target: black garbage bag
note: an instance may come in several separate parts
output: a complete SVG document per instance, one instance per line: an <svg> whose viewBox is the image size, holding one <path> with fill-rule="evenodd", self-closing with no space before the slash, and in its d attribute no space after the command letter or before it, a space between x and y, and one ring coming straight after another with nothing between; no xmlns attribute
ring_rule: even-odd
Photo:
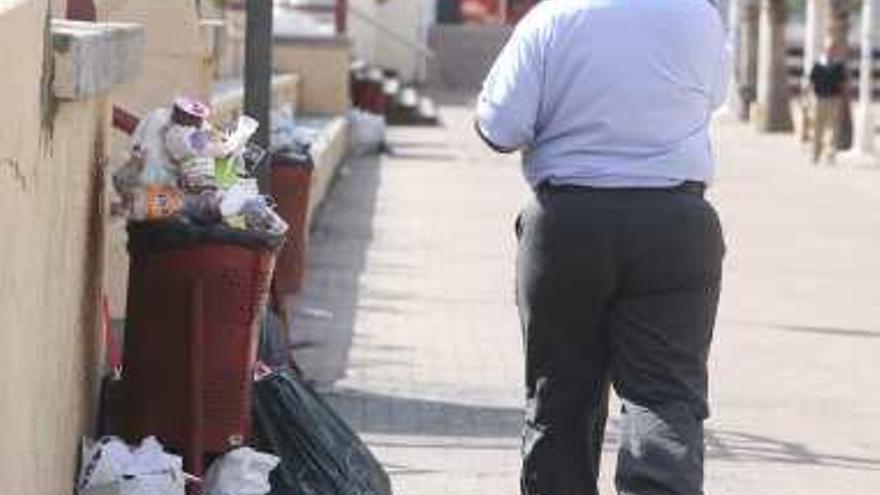
<svg viewBox="0 0 880 495"><path fill-rule="evenodd" d="M259 351L259 359L265 364L273 368L285 367L289 365L289 350L286 345L286 341L283 337L283 333L287 330L281 319L270 306L265 312L263 317L261 329Z"/></svg>
<svg viewBox="0 0 880 495"><path fill-rule="evenodd" d="M254 442L257 449L274 454L282 459L281 464L271 475L272 495L391 495L390 480L381 465L355 433L342 421L322 398L316 393L292 370L283 369L276 371L257 381L253 386L254 400Z"/></svg>
<svg viewBox="0 0 880 495"><path fill-rule="evenodd" d="M211 225L200 225L177 218L160 221L129 222L127 227L128 235L128 248L131 255L157 253L211 243L222 244L233 244L257 250L264 250L277 251L283 245L286 236L262 231L238 229L221 224Z"/></svg>

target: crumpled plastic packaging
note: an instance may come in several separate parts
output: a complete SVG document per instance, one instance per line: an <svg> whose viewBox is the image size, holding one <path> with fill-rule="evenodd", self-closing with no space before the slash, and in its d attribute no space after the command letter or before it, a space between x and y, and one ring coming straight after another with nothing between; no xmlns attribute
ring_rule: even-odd
<svg viewBox="0 0 880 495"><path fill-rule="evenodd" d="M174 124L176 125L170 125L165 135L165 145L168 152L172 159L179 163L198 157L213 157L216 150L212 143L212 135L210 129L203 127L194 127Z"/></svg>
<svg viewBox="0 0 880 495"><path fill-rule="evenodd" d="M208 189L217 189L218 185L216 175L216 159L212 157L203 157L199 156L190 158L181 164L181 171L180 184L183 189L191 193L198 193Z"/></svg>
<svg viewBox="0 0 880 495"><path fill-rule="evenodd" d="M288 224L274 211L274 203L270 198L260 194L255 179L241 179L226 191L220 203L220 213L228 225L238 228L257 230L277 235L283 235L289 228Z"/></svg>
<svg viewBox="0 0 880 495"><path fill-rule="evenodd" d="M289 228L289 226L274 209L275 205L271 198L265 196L261 196L248 200L244 205L240 213L244 217L246 228L260 231L279 236L285 234Z"/></svg>
<svg viewBox="0 0 880 495"><path fill-rule="evenodd" d="M280 459L275 456L259 452L248 447L242 447L229 452L222 457L213 462L206 475L204 495L267 495L272 489L269 480L269 474L280 464Z"/></svg>
<svg viewBox="0 0 880 495"><path fill-rule="evenodd" d="M113 213L135 221L157 221L177 217L184 221L207 226L224 223L234 228L256 230L274 234L284 234L289 227L274 210L274 201L260 195L256 182L252 177L267 155L266 150L248 143L260 125L255 119L243 116L223 128L213 127L207 120L211 113L208 105L189 98L177 98L172 108L161 108L148 113L133 134L129 161L113 174L113 184L120 198L119 205L113 205Z"/></svg>
<svg viewBox="0 0 880 495"><path fill-rule="evenodd" d="M241 116L234 125L225 133L219 142L219 146L216 150L217 156L229 156L246 149L248 142L257 130L259 126L259 122L252 118L247 116Z"/></svg>
<svg viewBox="0 0 880 495"><path fill-rule="evenodd" d="M141 185L162 184L175 184L178 176L173 162L166 148L163 137L165 132L170 124L171 111L166 108L160 108L153 111L139 124L133 135L133 145L131 151L131 156L140 162L140 174L139 181Z"/></svg>
<svg viewBox="0 0 880 495"><path fill-rule="evenodd" d="M180 457L166 453L160 443L153 437L146 438L137 446L130 446L117 437L106 437L96 441L85 439L82 448L82 463L77 482L76 491L77 495L185 495L185 480Z"/></svg>
<svg viewBox="0 0 880 495"><path fill-rule="evenodd" d="M197 195L190 195L186 196L184 201L183 212L185 216L195 223L201 225L211 225L220 223L223 219L220 209L222 195L219 191L213 190L206 190Z"/></svg>
<svg viewBox="0 0 880 495"><path fill-rule="evenodd" d="M148 185L133 190L129 198L129 218L136 220L159 220L168 218L178 214L184 207L184 194L178 187L166 185Z"/></svg>
<svg viewBox="0 0 880 495"><path fill-rule="evenodd" d="M171 110L163 108L152 111L139 125L134 132L129 161L113 174L113 184L123 203L120 209L134 220L160 220L177 214L182 207L182 193L178 189L178 173L165 146L163 135L170 122Z"/></svg>
<svg viewBox="0 0 880 495"><path fill-rule="evenodd" d="M259 197L259 188L255 179L240 179L225 191L220 206L220 210L221 214L224 218L239 215L247 202L252 199Z"/></svg>

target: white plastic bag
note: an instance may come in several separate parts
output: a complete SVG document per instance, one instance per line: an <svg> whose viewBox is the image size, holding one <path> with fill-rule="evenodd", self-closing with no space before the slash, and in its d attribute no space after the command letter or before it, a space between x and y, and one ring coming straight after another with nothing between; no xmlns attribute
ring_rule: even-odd
<svg viewBox="0 0 880 495"><path fill-rule="evenodd" d="M146 438L138 447L132 447L116 437L107 437L98 441L84 440L82 451L82 464L78 478L76 491L78 495L185 495L185 479L182 468L182 461L180 457L168 454L154 437Z"/></svg>
<svg viewBox="0 0 880 495"><path fill-rule="evenodd" d="M256 132L259 127L259 122L252 118L247 116L240 116L235 125L221 140L217 149L213 150L213 154L218 157L229 156L242 153L245 149L249 140Z"/></svg>
<svg viewBox="0 0 880 495"><path fill-rule="evenodd" d="M273 109L271 113L271 149L279 149L295 145L297 140L297 129L293 105L286 104L277 109Z"/></svg>
<svg viewBox="0 0 880 495"><path fill-rule="evenodd" d="M214 462L209 469L205 479L205 490L204 495L265 495L271 491L269 480L270 473L276 468L280 461L278 457L256 451L247 447L242 447L231 451Z"/></svg>
<svg viewBox="0 0 880 495"><path fill-rule="evenodd" d="M220 204L220 212L223 217L230 217L239 215L246 204L250 201L260 196L258 185L256 179L241 179L231 186L224 194Z"/></svg>
<svg viewBox="0 0 880 495"><path fill-rule="evenodd" d="M350 136L350 149L352 156L356 157L379 153L384 146L386 134L386 123L384 117L355 109L349 112Z"/></svg>
<svg viewBox="0 0 880 495"><path fill-rule="evenodd" d="M147 117L138 125L132 137L134 142L130 153L141 160L143 167L140 174L140 185L168 185L176 183L178 171L167 150L165 140L165 134L170 124L171 112L168 108L159 108L149 113Z"/></svg>

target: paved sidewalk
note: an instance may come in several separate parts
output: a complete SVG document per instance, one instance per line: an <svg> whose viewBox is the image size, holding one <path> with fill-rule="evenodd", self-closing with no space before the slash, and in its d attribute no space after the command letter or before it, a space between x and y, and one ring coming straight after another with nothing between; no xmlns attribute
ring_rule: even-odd
<svg viewBox="0 0 880 495"><path fill-rule="evenodd" d="M397 495L497 495L517 493L521 368L520 339L513 298L513 218L528 193L520 179L517 158L493 156L472 136L469 106L456 104L442 110L448 126L441 129L395 129L390 136L395 155L354 161L345 168L331 194L312 237L310 282L295 311L295 356L309 375L321 384L337 383L330 395L333 404L369 442L391 473ZM723 172L715 196L726 225L729 248L725 292L712 362L714 417L709 424L707 493L713 495L772 494L777 495L875 493L880 487L880 397L880 374L874 369L880 349L880 170L812 168L791 138L757 135L737 124L723 123L718 126ZM615 427L609 433L603 492L611 495Z"/></svg>

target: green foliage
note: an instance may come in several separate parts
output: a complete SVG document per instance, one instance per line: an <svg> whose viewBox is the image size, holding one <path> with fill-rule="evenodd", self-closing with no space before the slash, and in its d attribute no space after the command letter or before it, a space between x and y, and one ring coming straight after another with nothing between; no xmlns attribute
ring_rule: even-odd
<svg viewBox="0 0 880 495"><path fill-rule="evenodd" d="M804 14L806 10L806 0L786 0L788 7L790 13L800 15ZM861 12L863 0L843 0L851 5L851 13L856 14ZM841 3L841 0L825 0L832 3Z"/></svg>

